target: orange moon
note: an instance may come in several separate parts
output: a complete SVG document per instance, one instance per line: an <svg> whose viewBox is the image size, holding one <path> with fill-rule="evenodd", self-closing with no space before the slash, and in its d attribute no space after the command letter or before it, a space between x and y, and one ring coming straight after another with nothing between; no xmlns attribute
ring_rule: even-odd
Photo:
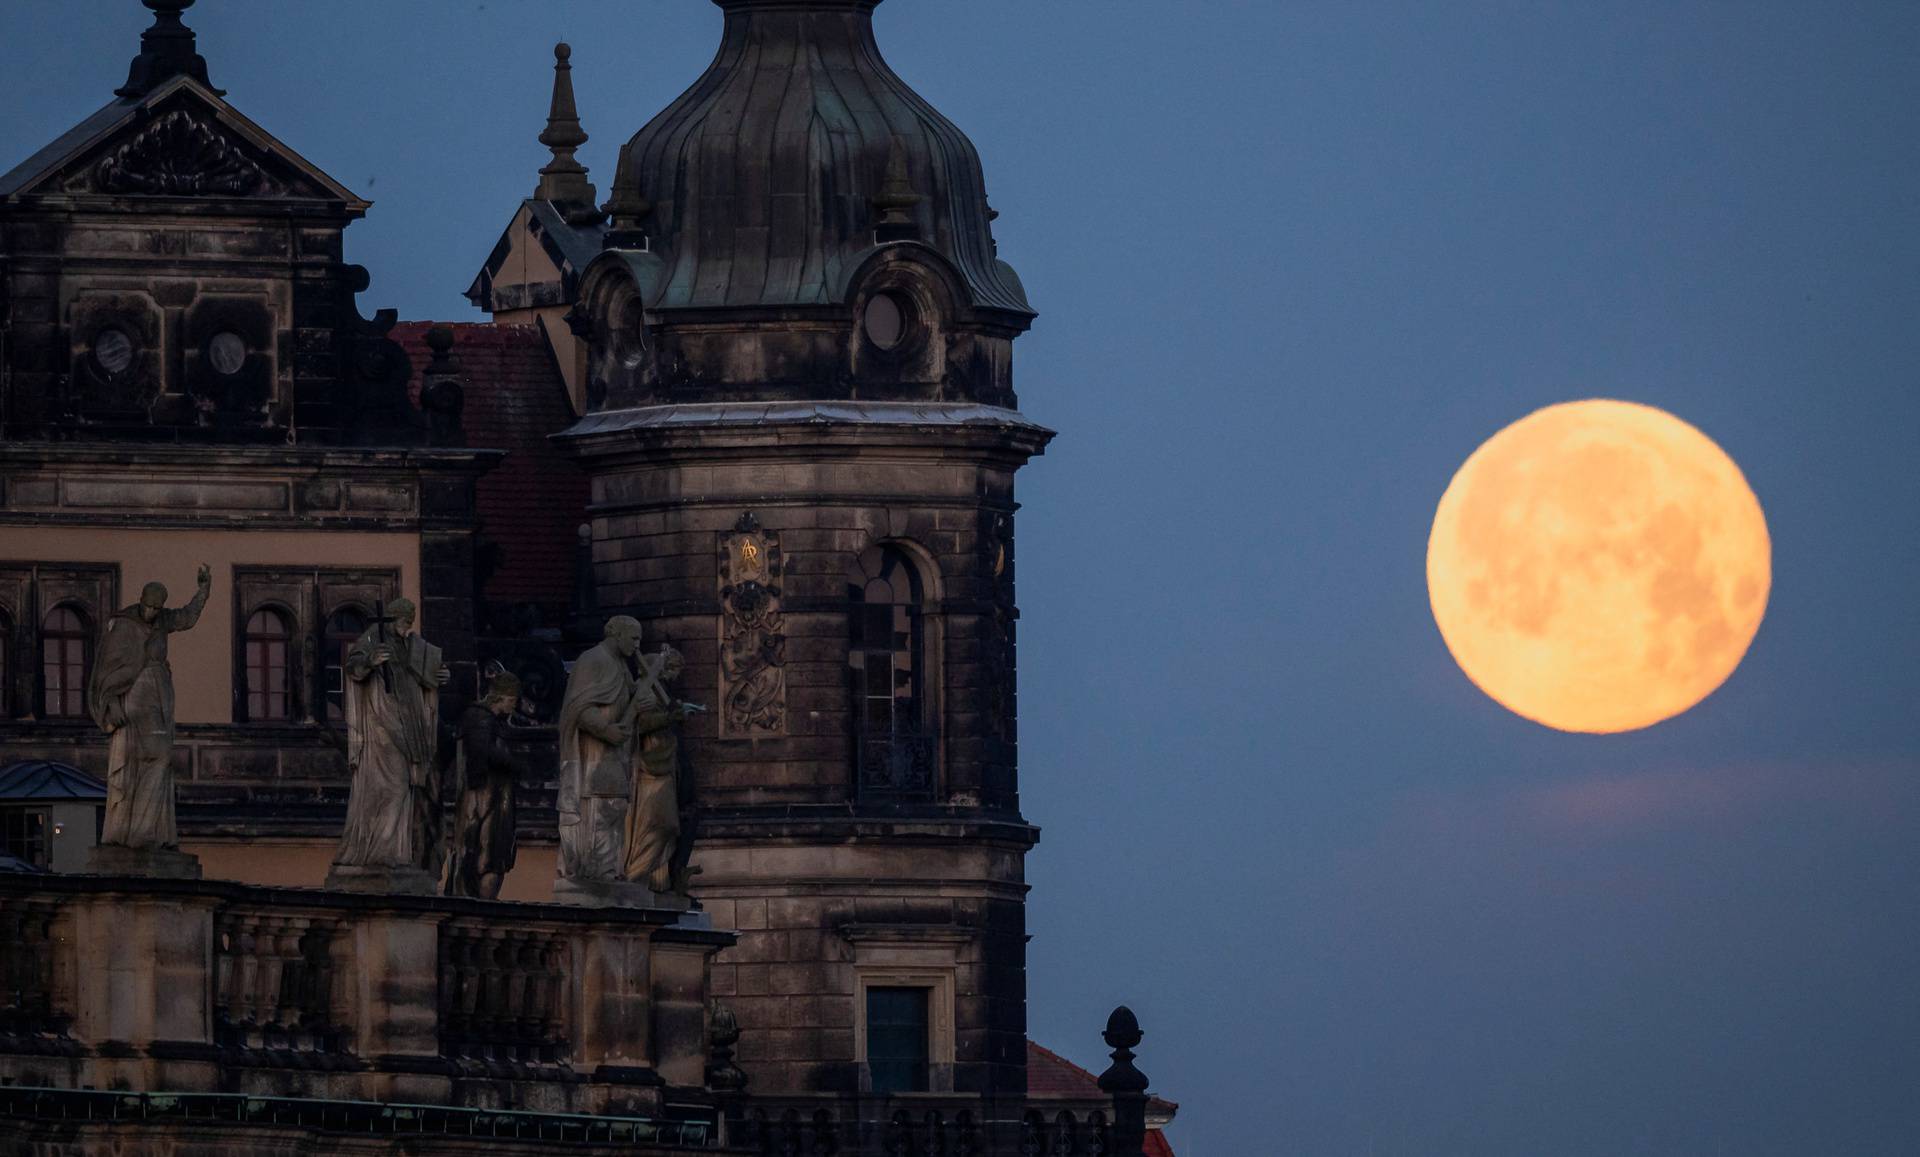
<svg viewBox="0 0 1920 1157"><path fill-rule="evenodd" d="M1567 732L1611 733L1645 728L1688 710L1718 688L1739 665L1761 623L1771 587L1771 545L1761 506L1733 459L1699 430L1662 410L1629 402L1597 399L1551 405L1510 424L1481 445L1456 472L1438 505L1428 544L1427 577L1432 611L1447 646L1464 673L1489 696L1522 717Z"/></svg>

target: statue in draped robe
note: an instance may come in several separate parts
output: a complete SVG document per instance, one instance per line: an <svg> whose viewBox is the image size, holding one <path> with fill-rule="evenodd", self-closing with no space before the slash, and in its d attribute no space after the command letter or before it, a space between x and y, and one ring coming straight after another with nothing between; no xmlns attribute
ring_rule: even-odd
<svg viewBox="0 0 1920 1157"><path fill-rule="evenodd" d="M643 660L635 700L632 729L635 745L632 793L626 823L623 877L658 893L686 893L685 857L680 855L682 839L681 804L682 791L678 728L690 715L707 710L704 706L671 698L666 686L677 680L685 665L682 655L673 647L663 647L659 653Z"/></svg>
<svg viewBox="0 0 1920 1157"><path fill-rule="evenodd" d="M516 858L515 786L527 772L526 764L508 748L501 734L501 721L518 707L521 683L511 672L495 675L483 700L468 707L460 720L456 764L458 791L455 828L443 890L446 894L496 900L506 874L512 869Z"/></svg>
<svg viewBox="0 0 1920 1157"><path fill-rule="evenodd" d="M99 641L88 692L88 709L95 721L110 737L105 814L100 843L147 853L175 851L178 844L171 752L175 728L174 695L166 641L171 633L190 629L197 623L210 591L210 569L203 564L198 571L196 593L183 608L166 609L166 586L152 581L144 587L140 601L115 613L106 624Z"/></svg>
<svg viewBox="0 0 1920 1157"><path fill-rule="evenodd" d="M641 640L641 624L629 616L616 616L608 621L603 640L580 657L570 672L558 724L559 762L558 786L559 876L572 881L617 881L623 879L625 827L630 797L631 731L636 685L630 664Z"/></svg>
<svg viewBox="0 0 1920 1157"><path fill-rule="evenodd" d="M439 649L412 631L416 609L408 599L396 599L386 607L391 622L378 621L354 642L345 659L349 767L352 777L346 820L334 863L338 869L411 869L429 874L423 885L430 891L438 874L441 840L440 776L437 763L438 691L450 676Z"/></svg>

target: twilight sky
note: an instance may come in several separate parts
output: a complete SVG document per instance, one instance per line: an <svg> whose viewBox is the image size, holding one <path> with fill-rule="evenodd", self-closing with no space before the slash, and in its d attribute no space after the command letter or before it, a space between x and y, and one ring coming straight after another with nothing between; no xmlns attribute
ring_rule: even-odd
<svg viewBox="0 0 1920 1157"><path fill-rule="evenodd" d="M1147 1030L1139 1064L1183 1110L1171 1134L1182 1155L1899 1154L1920 1134L1920 381L1920 10L1908 3L1403 3L1241 0L889 0L875 17L889 62L980 146L1001 244L1042 316L1016 349L1023 409L1062 435L1021 477L1020 566L1023 807L1045 833L1031 860L1031 1033L1096 1070L1106 1011L1127 1001ZM1557 734L1505 712L1471 686L1446 653L1424 595L1425 535L1448 477L1483 438L1539 406L1591 395L1657 404L1703 429L1740 463L1767 512L1775 548L1772 605L1741 670L1696 710L1644 732L1608 737ZM304 4L203 0L188 17L229 100L376 205L348 234L348 257L373 271L363 309L396 305L404 318L479 320L460 295L536 176L554 39L571 40L588 166L605 195L618 145L702 71L719 39L720 11L700 0ZM0 56L0 170L108 100L147 20L133 0L61 6L8 0Z"/></svg>

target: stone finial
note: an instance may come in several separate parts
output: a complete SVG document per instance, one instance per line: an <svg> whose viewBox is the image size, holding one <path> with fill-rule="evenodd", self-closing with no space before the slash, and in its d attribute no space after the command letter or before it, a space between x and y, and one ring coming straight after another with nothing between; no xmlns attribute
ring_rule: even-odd
<svg viewBox="0 0 1920 1157"><path fill-rule="evenodd" d="M460 363L451 353L455 340L453 331L448 326L433 326L424 337L431 354L429 362L422 372L420 406L427 419L430 445L441 447L458 447L466 445L463 425L464 389L460 381Z"/></svg>
<svg viewBox="0 0 1920 1157"><path fill-rule="evenodd" d="M884 180L878 193L870 201L876 213L875 230L875 243L912 239L919 235L912 211L924 198L912 188L906 154L899 137L894 137L890 146Z"/></svg>
<svg viewBox="0 0 1920 1157"><path fill-rule="evenodd" d="M1141 1042L1143 1036L1136 1017L1127 1006L1119 1006L1110 1015L1103 1038L1112 1050L1112 1063L1097 1079L1098 1087L1114 1100L1114 1115L1110 1137L1112 1157L1141 1157L1145 1139L1148 1078L1133 1063L1133 1048Z"/></svg>
<svg viewBox="0 0 1920 1157"><path fill-rule="evenodd" d="M211 87L205 59L196 52L194 32L182 22L181 15L195 0L143 0L144 6L154 13L154 22L141 36L141 52L132 60L127 82L115 91L120 97L133 98L144 96L165 81L177 75L186 75L220 96L225 91Z"/></svg>
<svg viewBox="0 0 1920 1157"><path fill-rule="evenodd" d="M1106 1093L1140 1093L1148 1089L1148 1078L1134 1066L1132 1049L1144 1039L1136 1017L1127 1006L1118 1006L1111 1015L1102 1037L1112 1050L1112 1064L1098 1078L1098 1086Z"/></svg>
<svg viewBox="0 0 1920 1157"><path fill-rule="evenodd" d="M748 1082L748 1076L734 1064L735 1047L741 1035L741 1030L731 1009L717 999L709 1003L709 1041L710 1053L706 1071L707 1087L718 1092L735 1092L745 1088Z"/></svg>
<svg viewBox="0 0 1920 1157"><path fill-rule="evenodd" d="M641 195L637 187L616 177L612 195L602 209L611 218L602 242L604 249L622 249L645 250L650 247L644 224L654 209L653 203Z"/></svg>
<svg viewBox="0 0 1920 1157"><path fill-rule="evenodd" d="M547 124L537 139L553 153L553 159L540 170L540 180L534 196L560 204L593 207L597 191L587 179L587 169L575 159L575 151L589 139L579 121L571 77L570 46L563 42L555 45L554 79Z"/></svg>

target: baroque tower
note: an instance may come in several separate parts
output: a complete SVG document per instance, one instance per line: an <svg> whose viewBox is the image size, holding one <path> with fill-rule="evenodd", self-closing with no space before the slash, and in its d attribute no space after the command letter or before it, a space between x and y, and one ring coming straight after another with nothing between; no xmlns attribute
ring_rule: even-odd
<svg viewBox="0 0 1920 1157"><path fill-rule="evenodd" d="M587 412L562 438L590 476L593 590L600 614L630 613L687 656L684 695L713 709L688 725L697 834L695 891L718 924L741 932L715 966L714 985L743 1027L739 1059L755 1095L809 1114L837 1103L880 1112L888 1094L973 1093L949 1106L986 1126L1015 1113L1026 1092L1024 858L1038 834L1019 814L1015 706L1014 473L1053 436L1017 412L1011 346L1034 317L1015 271L996 255L980 159L966 136L890 71L873 38L873 0L715 0L725 12L722 47L707 71L621 150L598 255L583 269L567 324Z"/></svg>

